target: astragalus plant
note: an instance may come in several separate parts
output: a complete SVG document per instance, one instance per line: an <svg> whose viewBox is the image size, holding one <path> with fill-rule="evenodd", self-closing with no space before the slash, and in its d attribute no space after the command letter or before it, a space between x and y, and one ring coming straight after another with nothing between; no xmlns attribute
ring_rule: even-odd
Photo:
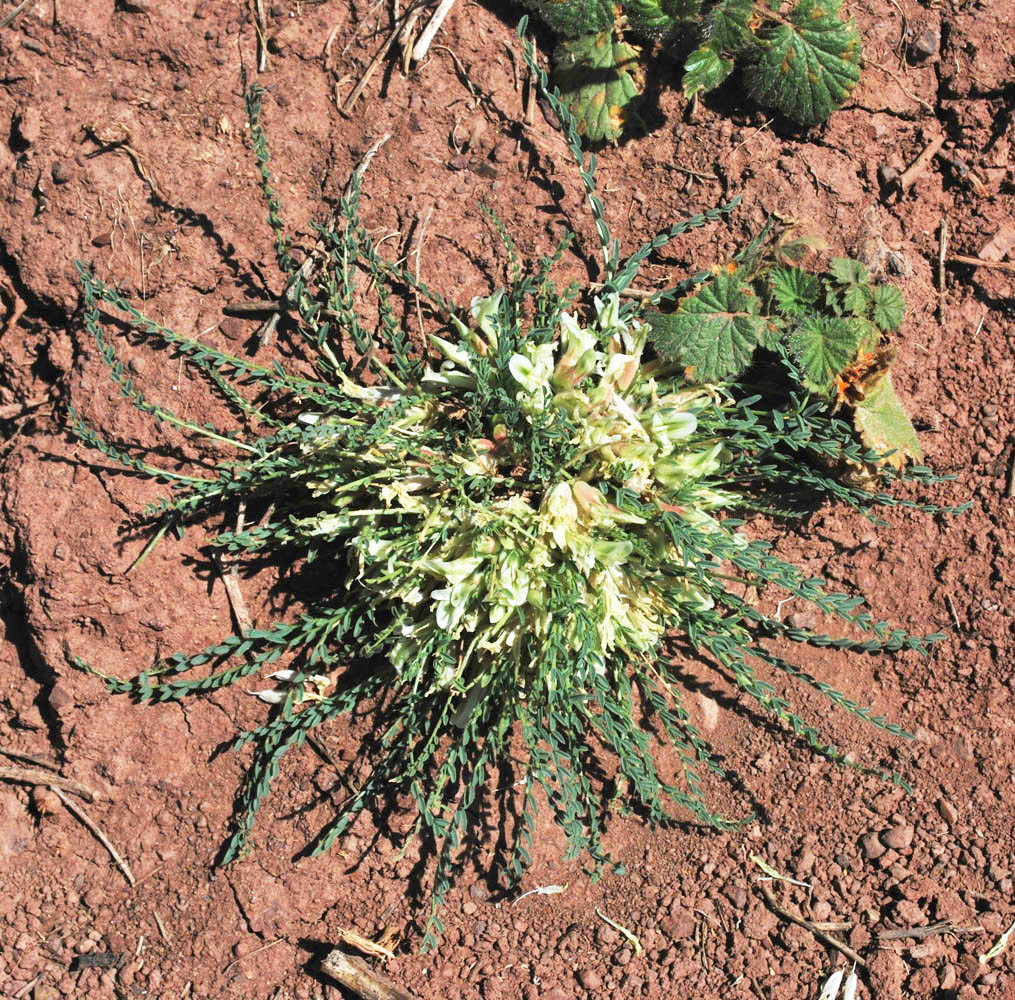
<svg viewBox="0 0 1015 1000"><path fill-rule="evenodd" d="M214 438L223 458L213 474L186 474L156 467L105 440L74 413L75 432L108 456L173 487L151 519L163 530L228 513L242 500L250 528L217 528L213 545L231 555L325 566L332 592L291 619L228 637L201 652L172 655L130 681L104 676L110 690L153 701L180 699L242 681L271 704L265 722L235 740L252 755L226 860L248 850L254 818L286 753L320 728L369 705L379 721L369 772L320 832L313 849L323 852L365 811L410 794L425 858L434 859L432 903L423 944L433 945L442 927L438 910L498 796L506 819L502 872L516 883L527 866L538 802L544 798L566 834L570 856L588 851L597 867L608 860L600 840L608 802L628 803L655 823L675 816L722 828L733 824L705 806L699 770L724 773L690 719L667 637L673 635L720 667L749 697L811 746L841 762L842 756L794 712L763 672L787 673L877 726L900 732L778 656L765 642L772 637L857 650L924 649L926 640L877 621L744 534L743 511L832 497L865 511L892 498L836 477L836 469L880 468L827 398L809 396L790 350L770 336L763 395L751 390L748 377L697 385L686 364L656 355L638 307L622 297L645 257L684 230L720 217L731 205L676 225L622 259L595 191L595 160L584 161L573 120L552 90L547 97L566 127L605 257L600 294L555 287L550 272L572 237L526 272L498 221L511 257L509 282L459 312L380 254L360 219L356 176L334 224L321 227L318 265L299 269L279 216L252 95L252 141L263 171L281 265L293 281L291 322L317 366L311 379L214 350L155 323L83 267L84 319L123 395L157 420ZM233 429L197 427L141 396L106 336L108 310L204 372L238 413ZM855 637L836 639L788 626L742 595L770 584L850 623ZM415 350L393 307L392 289L418 292L433 316L428 351ZM376 296L375 322L363 321L353 278L366 277ZM657 767L657 749L672 743L683 766ZM499 781L506 765L523 782Z"/></svg>

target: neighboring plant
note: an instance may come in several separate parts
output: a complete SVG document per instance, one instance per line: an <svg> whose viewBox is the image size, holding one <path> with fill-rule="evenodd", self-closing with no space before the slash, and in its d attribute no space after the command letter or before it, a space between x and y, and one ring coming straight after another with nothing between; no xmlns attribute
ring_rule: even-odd
<svg viewBox="0 0 1015 1000"><path fill-rule="evenodd" d="M643 86L639 49L624 41L628 34L645 41L661 40L670 51L681 45L697 44L684 63L682 89L688 98L717 87L739 65L748 95L760 104L773 107L804 126L821 122L845 101L858 82L862 47L854 22L841 16L841 0L714 0L566 0L521 0L524 6L537 13L562 40L554 56L554 78L583 135L591 142L617 139L622 132Z"/></svg>
<svg viewBox="0 0 1015 1000"><path fill-rule="evenodd" d="M870 468L876 480L894 475L834 412L828 371L810 360L809 325L856 317L855 353L898 320L893 297L858 279L850 285L784 264L786 241L758 240L732 269L710 278L661 325L678 362L653 355L639 307L621 297L647 256L684 231L722 217L732 203L671 227L625 258L612 238L595 187L595 158L585 163L575 122L525 47L526 58L563 126L583 180L604 256L604 288L596 298L554 286L550 271L573 237L525 271L499 221L509 257L509 282L460 313L399 266L383 259L360 218L355 174L335 228L318 227L324 257L317 270L296 264L270 183L256 94L249 96L252 142L261 165L280 264L293 281L293 324L318 373L306 378L213 349L155 323L81 265L85 322L123 396L156 420L213 439L227 454L213 471L186 473L153 466L71 416L76 434L116 462L173 487L152 516L161 534L245 502L249 528L216 531L212 545L231 555L324 567L330 591L293 619L225 638L204 651L171 655L129 681L103 676L110 691L163 702L216 690L265 672L274 685L254 692L272 705L265 723L236 738L252 755L225 861L249 850L254 819L285 756L323 725L370 706L377 718L370 770L313 843L324 852L361 813L408 793L417 815L414 830L435 867L424 947L433 947L442 928L439 910L494 801L509 820L499 867L515 885L528 866L540 789L567 838L569 858L587 850L597 869L609 860L600 837L611 804L626 804L653 822L670 822L670 810L714 828L736 825L706 807L701 772L725 773L685 708L682 674L668 635L711 662L790 734L836 762L859 769L799 716L764 673L803 682L846 711L896 736L903 731L781 657L769 638L858 651L925 649L937 636L915 636L860 611L861 599L834 593L742 531L741 512L841 500L864 512L905 501L838 477L839 469ZM201 371L236 410L237 428L197 427L142 396L106 336L103 305ZM769 585L843 621L856 633L843 639L789 625L743 595ZM416 292L447 327L429 336L437 366L414 349L392 306L391 289ZM730 305L733 352L710 355L697 332L718 322L714 298L736 294L762 306ZM375 291L379 319L368 327L358 313L357 270ZM680 760L675 777L659 769L655 752L670 743ZM869 290L872 304L862 310L851 285ZM912 468L903 474L933 482L928 469ZM818 339L838 345L847 335L822 332ZM694 311L705 311L700 325L680 326ZM759 350L760 376L744 368ZM691 291L694 279L670 291L671 298Z"/></svg>
<svg viewBox="0 0 1015 1000"><path fill-rule="evenodd" d="M740 260L720 269L669 313L649 312L646 317L653 330L653 342L662 355L685 366L696 381L713 382L739 378L754 361L758 351L780 347L794 358L800 384L816 396L834 400L837 407L851 411L855 427L865 444L899 470L910 460L923 460L917 434L894 390L889 369L894 357L886 337L902 325L905 305L900 290L891 284L873 284L864 264L848 258L832 258L825 273L815 276L795 264L808 252L808 242L786 233L774 236L763 234Z"/></svg>

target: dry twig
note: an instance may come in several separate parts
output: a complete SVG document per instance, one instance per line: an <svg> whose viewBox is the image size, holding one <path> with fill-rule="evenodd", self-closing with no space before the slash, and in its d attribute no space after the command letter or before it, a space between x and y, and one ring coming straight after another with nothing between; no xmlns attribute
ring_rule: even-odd
<svg viewBox="0 0 1015 1000"><path fill-rule="evenodd" d="M945 266L949 232L947 219L942 217L940 224L939 237L939 247L937 276L938 296L937 317L939 322L943 322L944 312L944 303L946 287L946 277Z"/></svg>
<svg viewBox="0 0 1015 1000"><path fill-rule="evenodd" d="M60 788L49 782L49 787L61 800L67 809L86 826L107 850L132 887L136 885L136 880L127 863L98 826L83 809L67 797Z"/></svg>
<svg viewBox="0 0 1015 1000"><path fill-rule="evenodd" d="M21 4L8 14L3 17L0 21L0 30L10 24L25 10L30 6L32 0L24 0Z"/></svg>
<svg viewBox="0 0 1015 1000"><path fill-rule="evenodd" d="M75 793L88 801L94 801L98 796L93 790L78 782L46 771L19 767L0 767L0 780L7 780L35 786L60 787Z"/></svg>
<svg viewBox="0 0 1015 1000"><path fill-rule="evenodd" d="M166 943L171 943L172 939L165 926L158 912L153 909L152 914L161 936Z"/></svg>
<svg viewBox="0 0 1015 1000"><path fill-rule="evenodd" d="M340 950L336 949L330 952L322 963L323 971L346 989L365 1000L417 1000L414 996L393 983L384 975L372 969L361 959L346 954Z"/></svg>
<svg viewBox="0 0 1015 1000"><path fill-rule="evenodd" d="M269 949L270 949L285 939L280 937L263 945L230 961L223 970L223 974L240 962Z"/></svg>
<svg viewBox="0 0 1015 1000"><path fill-rule="evenodd" d="M57 762L40 755L8 748L0 747L0 754L13 759L25 761L34 765L55 771L59 770L60 766Z"/></svg>
<svg viewBox="0 0 1015 1000"><path fill-rule="evenodd" d="M390 960L394 958L394 952L383 945L366 938L351 930L345 929L339 929L337 933L340 941L356 949L364 954L375 957L380 957Z"/></svg>
<svg viewBox="0 0 1015 1000"><path fill-rule="evenodd" d="M911 164L899 175L898 182L899 188L904 192L908 191L913 184L926 170L945 142L945 136L942 134L931 141Z"/></svg>
<svg viewBox="0 0 1015 1000"><path fill-rule="evenodd" d="M807 930L828 946L833 948L861 967L866 968L868 963L848 945L824 931L813 922L785 908L778 903L771 889L767 884L759 883L758 886L771 910L779 916Z"/></svg>
<svg viewBox="0 0 1015 1000"><path fill-rule="evenodd" d="M263 0L253 0L254 27L258 42L258 72L263 73L269 69L269 62L267 46L267 36L266 19Z"/></svg>
<svg viewBox="0 0 1015 1000"><path fill-rule="evenodd" d="M412 60L418 63L424 59L437 32L439 30L454 4L455 0L440 0L438 7L421 33L412 50Z"/></svg>
<svg viewBox="0 0 1015 1000"><path fill-rule="evenodd" d="M97 144L100 148L88 154L86 158L90 158L120 149L128 155L138 175L149 188L152 194L162 202L167 200L157 181L141 155L133 145L133 137L129 128L121 123L116 123L115 128L120 129L120 136L110 135L101 135L95 124L87 124L83 126L86 136Z"/></svg>
<svg viewBox="0 0 1015 1000"><path fill-rule="evenodd" d="M971 256L960 254L955 254L947 257L947 263L960 263L976 267L980 267L1004 271L1008 273L1015 273L1015 262L1005 261L991 261Z"/></svg>
<svg viewBox="0 0 1015 1000"><path fill-rule="evenodd" d="M382 45L371 59L359 81L339 110L344 114L348 115L377 68L388 55L395 43L399 41L407 27L418 18L421 4L417 3L412 5L395 25Z"/></svg>
<svg viewBox="0 0 1015 1000"><path fill-rule="evenodd" d="M979 926L957 926L950 920L946 919L924 927L899 928L876 932L879 942L904 939L921 939L940 934L983 933L983 928Z"/></svg>

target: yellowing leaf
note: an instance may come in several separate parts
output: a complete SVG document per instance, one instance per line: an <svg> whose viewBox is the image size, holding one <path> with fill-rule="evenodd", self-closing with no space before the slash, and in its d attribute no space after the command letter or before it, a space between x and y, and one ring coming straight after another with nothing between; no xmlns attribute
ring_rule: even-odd
<svg viewBox="0 0 1015 1000"><path fill-rule="evenodd" d="M894 389L890 373L886 373L866 394L864 398L856 404L853 421L866 447L880 453L894 451L883 460L901 471L909 459L920 462L923 457L917 434Z"/></svg>

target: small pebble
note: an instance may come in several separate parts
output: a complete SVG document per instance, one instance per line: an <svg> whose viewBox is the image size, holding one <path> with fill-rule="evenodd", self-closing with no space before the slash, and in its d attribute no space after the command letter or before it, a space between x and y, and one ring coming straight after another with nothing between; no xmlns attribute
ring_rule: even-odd
<svg viewBox="0 0 1015 1000"><path fill-rule="evenodd" d="M875 860L881 857L886 851L886 847L876 833L870 833L862 839L861 844L864 857L868 860Z"/></svg>
<svg viewBox="0 0 1015 1000"><path fill-rule="evenodd" d="M588 991L598 991L602 986L602 977L593 969L587 968L579 971L578 976L579 983Z"/></svg>
<svg viewBox="0 0 1015 1000"><path fill-rule="evenodd" d="M939 798L936 804L936 807L939 814L950 825L955 823L958 819L958 811L952 803L945 798Z"/></svg>
<svg viewBox="0 0 1015 1000"><path fill-rule="evenodd" d="M299 22L295 19L289 19L269 40L269 48L277 54L281 54L291 47L300 38L301 30Z"/></svg>
<svg viewBox="0 0 1015 1000"><path fill-rule="evenodd" d="M71 161L63 160L58 160L51 166L51 176L54 183L59 185L64 184L73 179L74 175L74 166Z"/></svg>
<svg viewBox="0 0 1015 1000"><path fill-rule="evenodd" d="M904 850L909 848L912 843L915 831L913 825L901 823L893 826L881 834L881 840L885 847L897 850Z"/></svg>
<svg viewBox="0 0 1015 1000"><path fill-rule="evenodd" d="M913 40L910 46L911 55L915 58L920 60L929 58L937 54L940 46L940 37L937 31L928 27L920 31Z"/></svg>

